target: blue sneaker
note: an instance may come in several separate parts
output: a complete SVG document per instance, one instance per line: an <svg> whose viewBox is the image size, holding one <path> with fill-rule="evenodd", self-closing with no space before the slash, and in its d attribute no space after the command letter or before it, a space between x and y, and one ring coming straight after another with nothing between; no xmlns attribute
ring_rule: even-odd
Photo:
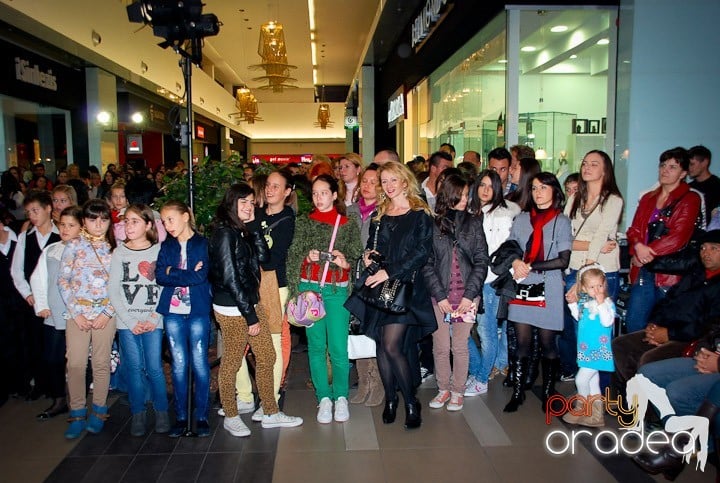
<svg viewBox="0 0 720 483"><path fill-rule="evenodd" d="M198 437L208 437L210 434L210 427L208 421L204 420L198 420L196 423L196 433Z"/></svg>

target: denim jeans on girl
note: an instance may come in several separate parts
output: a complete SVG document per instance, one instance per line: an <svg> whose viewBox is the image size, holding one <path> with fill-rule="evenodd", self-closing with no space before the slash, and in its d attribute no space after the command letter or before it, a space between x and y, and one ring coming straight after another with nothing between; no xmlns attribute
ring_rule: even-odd
<svg viewBox="0 0 720 483"><path fill-rule="evenodd" d="M489 284L484 284L483 291L484 313L479 315L477 328L481 346L479 351L472 337L468 339L469 355L469 374L482 383L487 383L490 373L494 367L501 369L507 368L507 338L505 330L506 322L503 322L503 335L502 340L498 342L498 321L496 317L499 299L494 290Z"/></svg>
<svg viewBox="0 0 720 483"><path fill-rule="evenodd" d="M137 335L128 330L118 330L120 344L123 348L122 352L126 365L128 380L128 396L132 415L145 411L145 376L150 386L154 411L168 411L168 404L165 377L163 372L161 356L163 331L159 329Z"/></svg>
<svg viewBox="0 0 720 483"><path fill-rule="evenodd" d="M194 315L170 314L164 316L164 322L166 335L172 356L172 376L176 416L177 420L188 420L187 407L189 388L188 374L189 364L192 364L194 388L194 412L195 420L207 421L208 417L209 386L210 380L210 369L208 361L208 349L210 326L209 317L198 316Z"/></svg>

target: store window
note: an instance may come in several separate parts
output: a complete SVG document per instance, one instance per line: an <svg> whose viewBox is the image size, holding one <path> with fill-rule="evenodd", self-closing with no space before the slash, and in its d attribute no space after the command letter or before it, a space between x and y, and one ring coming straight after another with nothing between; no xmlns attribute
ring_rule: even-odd
<svg viewBox="0 0 720 483"><path fill-rule="evenodd" d="M0 148L3 154L0 164L0 168L3 172L12 166L17 166L25 171L29 171L32 165L39 162L44 162L47 174L53 181L58 170L64 169L72 160L67 148L72 146L71 140L70 115L69 111L22 100L7 96L0 95Z"/></svg>
<svg viewBox="0 0 720 483"><path fill-rule="evenodd" d="M561 181L570 173L578 171L583 155L593 149L608 150L608 112L614 112L614 107L607 102L614 100L614 83L608 81L614 78L614 63L610 50L615 44L611 23L614 19L613 10L591 9L541 10L527 10L519 12L519 62L517 142L534 148L544 170L556 173ZM511 14L509 30L513 28Z"/></svg>
<svg viewBox="0 0 720 483"><path fill-rule="evenodd" d="M419 123L418 130L420 138L419 144L428 154L438 149L441 143L449 143L454 146L458 157L468 150L478 151L486 160L487 153L495 147L504 144L504 125L506 89L506 22L504 12L493 20L430 76L428 101L430 105L429 116L418 116Z"/></svg>

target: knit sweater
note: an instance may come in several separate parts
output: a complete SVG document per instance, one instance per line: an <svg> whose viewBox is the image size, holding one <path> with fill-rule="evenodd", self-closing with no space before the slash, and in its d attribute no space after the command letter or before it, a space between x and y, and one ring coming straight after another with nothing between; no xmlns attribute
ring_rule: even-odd
<svg viewBox="0 0 720 483"><path fill-rule="evenodd" d="M160 293L160 288L156 282L155 273L156 262L160 248L160 244L154 244L145 250L133 250L122 244L116 248L113 254L110 269L109 296L111 302L117 313L116 318L118 330L132 330L137 323L149 321L157 325L157 328L162 328L162 318L156 311Z"/></svg>
<svg viewBox="0 0 720 483"><path fill-rule="evenodd" d="M297 217L294 237L288 253L287 270L289 294L291 298L298 293L298 284L301 278L308 278L308 274L300 274L303 261L311 249L327 251L333 230L333 225L313 220L306 216ZM350 215L348 222L339 226L334 248L344 254L344 256L352 269L363 252L360 240L359 224L354 215ZM330 284L337 290L337 282L340 278L342 272L339 266L331 262L329 269ZM321 271L324 263L315 262L309 265L318 265ZM349 292L352 284L341 288ZM353 270L349 270L351 276Z"/></svg>

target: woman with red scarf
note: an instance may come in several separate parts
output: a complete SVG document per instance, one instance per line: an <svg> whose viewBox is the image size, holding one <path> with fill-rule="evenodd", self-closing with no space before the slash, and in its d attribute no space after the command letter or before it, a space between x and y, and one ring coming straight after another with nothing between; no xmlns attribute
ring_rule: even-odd
<svg viewBox="0 0 720 483"><path fill-rule="evenodd" d="M348 393L349 365L347 346L350 314L343 306L351 288L350 273L362 251L358 222L345 216L345 205L338 197L338 182L328 174L321 174L312 181L312 198L314 208L307 217L298 217L294 237L288 253L287 274L290 300L299 292L310 290L321 293L327 315L307 329L308 353L310 371L318 402L317 422L325 424L333 421L344 422L349 419ZM341 217L333 249L328 251L337 217ZM327 354L329 354L332 371L332 383L328 381ZM320 287L325 264L329 260L329 266L324 279L324 286Z"/></svg>
<svg viewBox="0 0 720 483"><path fill-rule="evenodd" d="M515 300L509 304L508 320L514 324L517 340L517 346L513 395L504 412L515 412L523 402L525 397L523 383L529 364L533 327L537 327L542 348L543 412L546 408L546 401L555 392L554 385L559 369L558 351L555 339L563 327L564 294L563 271L568 266L572 247L571 221L562 212L564 196L557 178L552 173L540 172L531 179L532 201L529 205L529 211L524 211L515 218L509 239L516 241L523 251L523 256L513 261L511 271L516 282L523 285L544 284L544 303L535 305Z"/></svg>

